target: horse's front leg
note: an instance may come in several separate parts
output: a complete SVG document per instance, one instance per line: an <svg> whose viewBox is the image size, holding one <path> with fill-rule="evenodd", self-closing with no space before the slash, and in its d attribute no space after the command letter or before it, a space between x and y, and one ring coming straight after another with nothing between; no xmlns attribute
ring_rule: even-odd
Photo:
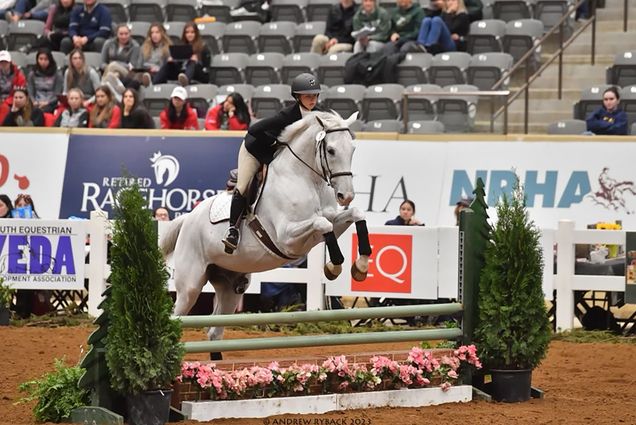
<svg viewBox="0 0 636 425"><path fill-rule="evenodd" d="M290 238L297 240L307 240L307 238L314 236L321 235L326 243L329 254L330 261L325 264L324 269L325 277L330 280L336 279L342 271L342 264L344 261L344 257L337 243L337 238L334 232L334 227L331 221L321 215L294 225L289 234Z"/></svg>
<svg viewBox="0 0 636 425"><path fill-rule="evenodd" d="M213 315L226 314L234 314L239 303L242 295L249 284L249 280L246 275L237 273L233 276L229 276L225 278L212 281L215 291ZM218 326L208 328L208 339L211 341L223 339L224 330L224 326ZM219 352L210 352L210 360L222 360L222 354ZM236 289L239 285L242 289L242 292Z"/></svg>
<svg viewBox="0 0 636 425"><path fill-rule="evenodd" d="M358 251L359 255L357 259L352 262L351 273L354 280L359 281L365 280L367 276L368 270L369 257L372 252L370 244L367 226L364 214L357 208L353 207L343 211L337 212L333 218L334 231L338 236L344 232L351 224L355 222L356 230L358 238Z"/></svg>

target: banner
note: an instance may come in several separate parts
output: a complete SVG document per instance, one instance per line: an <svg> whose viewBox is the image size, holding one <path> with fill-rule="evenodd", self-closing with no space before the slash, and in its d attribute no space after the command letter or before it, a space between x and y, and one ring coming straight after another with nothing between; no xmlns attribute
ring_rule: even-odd
<svg viewBox="0 0 636 425"><path fill-rule="evenodd" d="M84 282L86 231L87 222L80 220L58 220L54 221L44 220L0 219L0 277L4 278L4 283L15 289L23 289L80 290L84 289Z"/></svg>
<svg viewBox="0 0 636 425"><path fill-rule="evenodd" d="M117 190L135 180L148 198L148 208L152 210L160 206L165 206L175 215L190 211L197 202L215 194L218 190L224 190L229 171L237 166L238 149L243 139L230 137L205 137L115 136L71 135L69 146L60 217L74 216L88 217L91 210L102 209L111 213Z"/></svg>

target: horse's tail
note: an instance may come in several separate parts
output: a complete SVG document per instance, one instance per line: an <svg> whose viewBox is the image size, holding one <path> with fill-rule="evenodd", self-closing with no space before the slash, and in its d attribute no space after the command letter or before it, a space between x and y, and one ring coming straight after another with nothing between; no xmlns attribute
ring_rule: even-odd
<svg viewBox="0 0 636 425"><path fill-rule="evenodd" d="M182 214L171 222L166 233L161 237L160 244L160 249L164 257L166 257L174 251L179 234L186 217L186 214Z"/></svg>

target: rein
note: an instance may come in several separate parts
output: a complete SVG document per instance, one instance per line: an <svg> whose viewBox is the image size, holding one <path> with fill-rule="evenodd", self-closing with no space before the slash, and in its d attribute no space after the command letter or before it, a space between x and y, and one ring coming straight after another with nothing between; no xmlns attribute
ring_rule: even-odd
<svg viewBox="0 0 636 425"><path fill-rule="evenodd" d="M333 178L344 176L352 176L352 171L332 172L328 160L326 150L326 144L325 142L327 134L336 132L345 131L349 132L351 135L351 130L348 128L342 127L330 129L325 129L321 130L316 136L316 140L319 144L318 149L320 152L320 158L322 173L316 170L309 164L297 155L288 143L278 142L289 149L293 156L309 169L321 178L328 186L332 186L331 182Z"/></svg>

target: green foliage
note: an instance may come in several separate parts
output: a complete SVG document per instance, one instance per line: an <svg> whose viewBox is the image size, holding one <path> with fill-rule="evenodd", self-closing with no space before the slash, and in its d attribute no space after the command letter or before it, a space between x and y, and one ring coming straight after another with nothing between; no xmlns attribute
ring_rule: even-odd
<svg viewBox="0 0 636 425"><path fill-rule="evenodd" d="M475 334L475 341L479 351L479 356L488 368L515 369L535 368L546 355L550 337L550 327L542 290L542 274L543 268L542 251L539 241L540 232L528 218L522 188L517 184L511 201L505 197L497 206L497 222L490 235L490 240L485 253L485 265L482 271L479 290L479 317Z"/></svg>
<svg viewBox="0 0 636 425"><path fill-rule="evenodd" d="M590 331L582 329L574 329L567 331L558 333L553 336L553 340L577 343L601 343L624 344L636 344L636 336L617 335L609 331Z"/></svg>
<svg viewBox="0 0 636 425"><path fill-rule="evenodd" d="M0 277L0 307L8 308L12 302L14 294L15 294L15 290L8 285L4 285L4 279Z"/></svg>
<svg viewBox="0 0 636 425"><path fill-rule="evenodd" d="M105 308L110 318L107 340L106 360L111 373L111 385L114 390L124 395L133 395L144 391L167 388L179 373L184 350L180 340L182 332L180 324L170 319L173 308L172 300L167 290L168 273L158 247L156 227L146 207L146 203L136 184L120 191L116 208L111 257L111 280L112 292Z"/></svg>
<svg viewBox="0 0 636 425"><path fill-rule="evenodd" d="M89 392L79 388L78 381L85 370L77 366L67 367L63 360L55 359L55 371L45 374L39 379L22 383L19 387L20 391L28 393L28 396L20 400L20 402L38 401L33 410L36 420L43 422L61 422L69 419L72 411L76 408L90 404Z"/></svg>

